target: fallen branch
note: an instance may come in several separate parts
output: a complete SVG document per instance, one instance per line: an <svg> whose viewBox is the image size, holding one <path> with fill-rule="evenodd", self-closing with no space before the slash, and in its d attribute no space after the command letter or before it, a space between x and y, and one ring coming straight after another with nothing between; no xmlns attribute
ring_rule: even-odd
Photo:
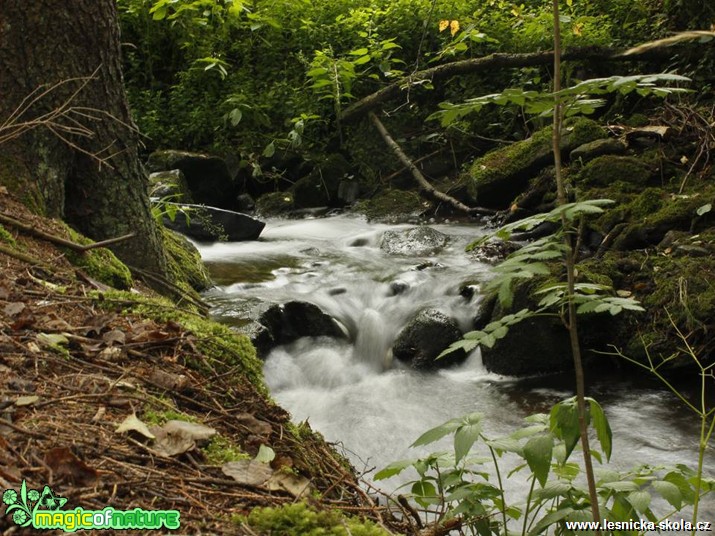
<svg viewBox="0 0 715 536"><path fill-rule="evenodd" d="M346 108L339 118L342 122L354 120L379 106L383 102L395 98L403 91L422 84L451 76L484 71L488 69L548 65L553 62L554 51L529 53L496 53L483 57L451 62L413 73L377 91ZM611 49L590 47L575 49L561 55L562 60L592 60L597 59L607 61L640 61L670 57L671 52L660 48L650 49L639 52L632 52L626 56L622 52Z"/></svg>
<svg viewBox="0 0 715 536"><path fill-rule="evenodd" d="M27 255L23 253L10 248L4 246L0 243L0 253L10 256L18 260L28 263L32 265L41 266L46 266L45 263L31 256Z"/></svg>
<svg viewBox="0 0 715 536"><path fill-rule="evenodd" d="M5 214L0 212L0 222L10 225L26 233L48 241L58 245L66 247L76 252L83 253L93 249L109 246L129 239L134 237L136 233L130 233L122 236L88 244L79 244L36 228L15 219Z"/></svg>
<svg viewBox="0 0 715 536"><path fill-rule="evenodd" d="M446 202L459 211L471 214L493 214L497 211L479 207L469 207L458 200L434 188L410 159L390 135L381 121L373 112L369 112L368 116L381 135L383 139L404 166L411 171L413 177L425 194L439 201Z"/></svg>
<svg viewBox="0 0 715 536"><path fill-rule="evenodd" d="M137 276L145 280L147 284L156 290L164 290L178 300L177 305L183 302L187 302L195 307L202 316L208 316L209 306L204 302L194 298L185 290L161 276L151 272L141 269L137 267L128 265L128 267L134 276Z"/></svg>

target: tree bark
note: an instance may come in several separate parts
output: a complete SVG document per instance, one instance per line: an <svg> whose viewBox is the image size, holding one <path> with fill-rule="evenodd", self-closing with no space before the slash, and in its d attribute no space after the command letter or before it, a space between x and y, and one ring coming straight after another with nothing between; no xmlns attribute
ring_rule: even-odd
<svg viewBox="0 0 715 536"><path fill-rule="evenodd" d="M48 216L62 218L93 239L101 240L134 233L135 238L112 245L112 249L125 262L165 276L167 272L165 253L159 230L151 215L147 179L138 157L139 138L128 109L121 72L119 31L115 0L0 0L0 133L7 135L0 148L0 182Z"/></svg>

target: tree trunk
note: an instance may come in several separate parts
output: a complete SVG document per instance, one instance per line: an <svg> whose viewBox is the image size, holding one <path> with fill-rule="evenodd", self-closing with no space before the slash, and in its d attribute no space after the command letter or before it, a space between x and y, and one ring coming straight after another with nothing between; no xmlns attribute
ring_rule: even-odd
<svg viewBox="0 0 715 536"><path fill-rule="evenodd" d="M102 240L132 233L136 237L111 247L126 263L166 276L167 272L165 255L160 233L151 215L146 177L138 157L138 136L128 110L121 71L119 31L115 0L0 0L0 182L48 216L62 218L93 239Z"/></svg>

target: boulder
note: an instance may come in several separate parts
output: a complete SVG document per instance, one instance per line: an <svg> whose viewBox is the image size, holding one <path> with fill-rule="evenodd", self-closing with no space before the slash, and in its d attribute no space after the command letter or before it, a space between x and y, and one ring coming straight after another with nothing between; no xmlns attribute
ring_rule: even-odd
<svg viewBox="0 0 715 536"><path fill-rule="evenodd" d="M627 186L626 190L631 189L638 190L645 186L657 170L640 159L629 156L605 155L596 158L587 163L579 174L577 180L578 184L591 187L607 187L619 182Z"/></svg>
<svg viewBox="0 0 715 536"><path fill-rule="evenodd" d="M327 156L323 162L318 164L310 173L296 182L288 191L292 194L296 208L306 208L328 206L338 206L342 204L339 198L340 184L351 172L351 166L341 154L332 154Z"/></svg>
<svg viewBox="0 0 715 536"><path fill-rule="evenodd" d="M155 172L173 170L180 170L184 175L195 202L226 209L233 209L238 192L234 181L226 163L222 158L206 154L172 150L164 150L152 153L147 162L147 167L150 172Z"/></svg>
<svg viewBox="0 0 715 536"><path fill-rule="evenodd" d="M256 240L265 226L265 223L245 214L209 206L186 204L181 204L181 208L186 214L179 213L172 221L166 214L164 218L164 225L168 228L200 241L239 241Z"/></svg>
<svg viewBox="0 0 715 536"><path fill-rule="evenodd" d="M427 226L420 226L402 230L389 230L384 233L380 242L380 248L384 251L389 254L409 256L418 256L431 255L437 253L447 244L449 237L446 235Z"/></svg>
<svg viewBox="0 0 715 536"><path fill-rule="evenodd" d="M286 192L274 192L265 194L258 198L256 205L256 210L260 215L267 216L283 215L290 211L295 207L294 203L293 194Z"/></svg>
<svg viewBox="0 0 715 536"><path fill-rule="evenodd" d="M481 206L496 208L503 208L509 205L513 199L527 187L530 178L534 177L541 169L553 163L552 141L552 128L547 127L534 134L531 138L494 150L475 160L468 173L468 190L473 202ZM562 151L567 152L583 144L605 137L605 133L597 123L585 118L577 118L565 126L562 136L561 147Z"/></svg>
<svg viewBox="0 0 715 536"><path fill-rule="evenodd" d="M597 157L605 155L622 155L626 149L625 145L617 139L608 138L593 141L579 146L571 151L570 156L570 161L578 161L585 163Z"/></svg>
<svg viewBox="0 0 715 536"><path fill-rule="evenodd" d="M288 343L303 337L314 337L325 336L337 338L346 338L345 333L335 319L325 313L317 306L308 302L292 301L284 304L276 304L269 307L261 314L258 320L259 325L252 328L252 340L260 356L265 356L272 347Z"/></svg>
<svg viewBox="0 0 715 536"><path fill-rule="evenodd" d="M526 319L510 327L508 334L503 338L496 341L492 348L482 347L482 357L484 366L491 372L509 376L525 376L537 374L560 372L572 368L569 334L561 321L558 317L539 316ZM476 320L478 330L490 322L525 308L535 309L534 298L531 291L538 287L532 280L517 282L513 287L514 296L512 305L507 310L493 297L485 298Z"/></svg>
<svg viewBox="0 0 715 536"><path fill-rule="evenodd" d="M178 169L155 172L149 175L150 191L151 198L166 199L176 202L187 203L193 203L194 201L185 177L182 171Z"/></svg>
<svg viewBox="0 0 715 536"><path fill-rule="evenodd" d="M466 354L463 350L455 351L440 359L436 359L438 355L450 345L462 338L462 334L455 320L436 309L425 309L412 318L399 334L392 347L393 356L402 361L409 362L412 368L423 370L448 367L460 363L466 358Z"/></svg>

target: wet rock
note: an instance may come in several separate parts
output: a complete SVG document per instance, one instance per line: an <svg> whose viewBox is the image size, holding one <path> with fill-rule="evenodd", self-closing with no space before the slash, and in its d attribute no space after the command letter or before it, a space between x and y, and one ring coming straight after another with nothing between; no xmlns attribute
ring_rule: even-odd
<svg viewBox="0 0 715 536"><path fill-rule="evenodd" d="M380 244L380 248L384 251L389 254L409 256L416 256L431 255L439 252L448 243L448 236L427 226L421 226L403 230L394 230L386 231L383 235Z"/></svg>
<svg viewBox="0 0 715 536"><path fill-rule="evenodd" d="M593 141L579 146L570 153L570 160L585 163L597 157L605 155L621 155L625 152L626 148L624 144L618 140L610 138Z"/></svg>
<svg viewBox="0 0 715 536"><path fill-rule="evenodd" d="M283 215L294 208L294 203L293 194L286 192L273 192L265 194L258 198L256 207L257 211L260 215L267 216Z"/></svg>
<svg viewBox="0 0 715 536"><path fill-rule="evenodd" d="M394 296L403 294L409 287L408 283L401 281L395 281L389 284L388 296Z"/></svg>
<svg viewBox="0 0 715 536"><path fill-rule="evenodd" d="M182 209L188 208L188 217L183 214L177 214L173 221L168 216L164 216L164 225L168 228L200 241L213 241L217 240L236 241L256 240L265 226L265 223L245 214L208 206L181 204Z"/></svg>
<svg viewBox="0 0 715 536"><path fill-rule="evenodd" d="M255 200L248 194L243 193L238 196L236 202L236 207L238 211L243 212L251 212L255 210L256 206Z"/></svg>
<svg viewBox="0 0 715 536"><path fill-rule="evenodd" d="M291 342L302 337L314 337L325 336L339 338L345 338L345 332L335 319L325 313L317 306L308 302L292 301L287 303L273 305L260 315L258 322L261 327L253 327L254 332L251 337L260 355L265 356L272 347Z"/></svg>
<svg viewBox="0 0 715 536"><path fill-rule="evenodd" d="M405 327L398 336L392 348L393 356L397 359L407 362L415 369L424 370L448 367L462 362L466 357L466 353L462 350L454 352L438 360L436 359L439 354L451 344L461 339L462 335L455 320L435 309L426 309L417 314Z"/></svg>
<svg viewBox="0 0 715 536"><path fill-rule="evenodd" d="M478 261L493 264L495 264L502 261L511 254L518 250L520 246L514 242L495 239L471 248L470 251L471 255Z"/></svg>
<svg viewBox="0 0 715 536"><path fill-rule="evenodd" d="M185 177L190 191L195 202L225 209L233 209L235 200L238 193L231 174L223 158L202 153L196 153L173 150L156 151L150 155L146 166L150 172L155 172L173 170L180 170Z"/></svg>
<svg viewBox="0 0 715 536"><path fill-rule="evenodd" d="M194 202L186 179L182 171L178 169L157 172L149 174L150 191L151 197L157 199L168 198L172 201L177 202L192 203Z"/></svg>

